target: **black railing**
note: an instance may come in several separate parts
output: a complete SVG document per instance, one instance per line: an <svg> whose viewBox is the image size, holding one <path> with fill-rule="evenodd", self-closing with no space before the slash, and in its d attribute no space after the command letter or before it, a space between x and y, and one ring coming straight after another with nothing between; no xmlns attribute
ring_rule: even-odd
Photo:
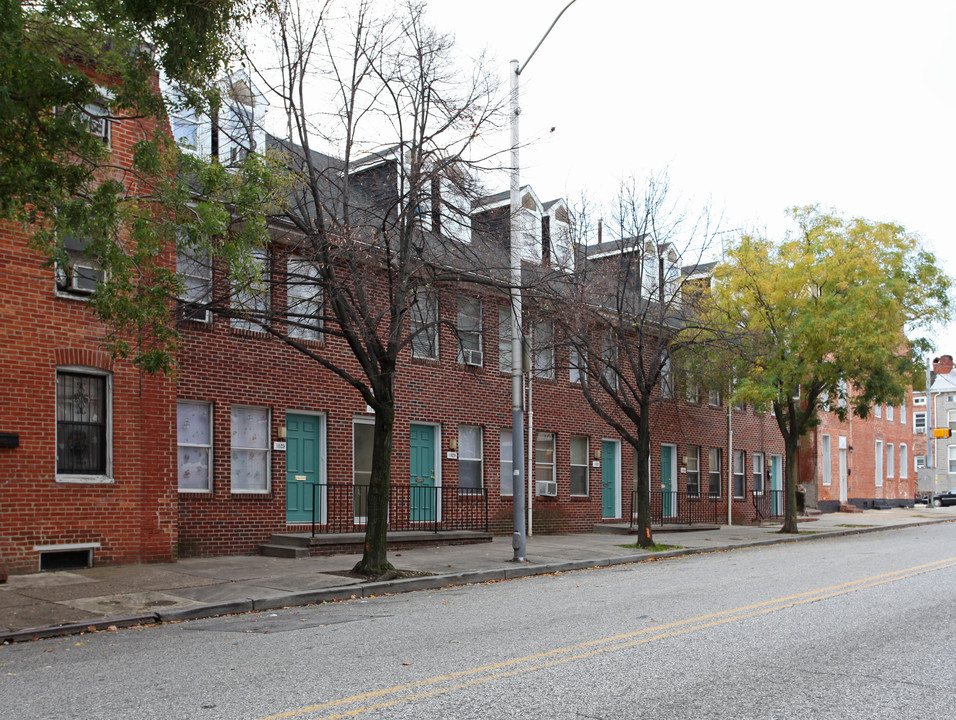
<svg viewBox="0 0 956 720"><path fill-rule="evenodd" d="M393 532L418 530L435 532L455 530L475 530L488 531L488 497L485 488L438 487L423 485L391 485L388 518L388 530ZM369 486L344 483L330 483L312 485L312 535L323 533L345 533L364 532L367 524Z"/></svg>
<svg viewBox="0 0 956 720"><path fill-rule="evenodd" d="M759 519L769 519L782 518L784 515L784 490L766 490L762 493L752 495L752 499L756 514Z"/></svg>
<svg viewBox="0 0 956 720"><path fill-rule="evenodd" d="M718 497L711 497L706 494L691 494L685 491L651 491L649 495L650 507L650 520L652 524L660 525L675 524L718 524ZM638 503L638 491L633 491L631 497L630 527L635 525Z"/></svg>

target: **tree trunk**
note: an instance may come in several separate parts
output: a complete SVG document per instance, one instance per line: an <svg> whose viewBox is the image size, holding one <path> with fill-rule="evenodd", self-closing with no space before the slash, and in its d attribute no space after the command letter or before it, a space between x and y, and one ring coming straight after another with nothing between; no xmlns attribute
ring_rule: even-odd
<svg viewBox="0 0 956 720"><path fill-rule="evenodd" d="M651 530L649 465L650 451L649 415L646 408L642 408L638 423L637 468L637 496L638 516L637 521L638 535L637 546L642 547L651 547L654 543Z"/></svg>
<svg viewBox="0 0 956 720"><path fill-rule="evenodd" d="M798 475L798 442L789 435L784 435L785 445L785 505L784 522L780 533L798 533L796 490Z"/></svg>
<svg viewBox="0 0 956 720"><path fill-rule="evenodd" d="M371 475L367 501L367 520L363 558L353 567L353 572L368 575L380 575L394 568L387 559L387 531L390 494L390 476L395 409L393 400L388 400L383 408L377 410L375 414Z"/></svg>

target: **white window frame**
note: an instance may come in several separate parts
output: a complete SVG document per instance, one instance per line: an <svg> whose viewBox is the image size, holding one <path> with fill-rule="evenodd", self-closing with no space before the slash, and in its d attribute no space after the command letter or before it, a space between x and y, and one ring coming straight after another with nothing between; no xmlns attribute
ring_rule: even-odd
<svg viewBox="0 0 956 720"><path fill-rule="evenodd" d="M909 470L908 447L907 443L900 443L899 450L900 478L906 480L909 476Z"/></svg>
<svg viewBox="0 0 956 720"><path fill-rule="evenodd" d="M86 248L90 242L90 238L83 238L71 235L62 236L65 252L68 260L65 268L58 263L54 270L56 296L76 300L87 301L101 283L106 282L106 274L104 270L100 269L94 261L86 255ZM78 286L77 277L93 282L92 286ZM69 247L72 243L76 247Z"/></svg>
<svg viewBox="0 0 956 720"><path fill-rule="evenodd" d="M708 405L713 406L721 406L721 394L719 389L714 389L712 388L708 390Z"/></svg>
<svg viewBox="0 0 956 720"><path fill-rule="evenodd" d="M499 493L503 496L513 496L513 433L511 428L501 428L499 431ZM506 491L504 482L507 477L508 483L512 490ZM505 441L507 437L507 445Z"/></svg>
<svg viewBox="0 0 956 720"><path fill-rule="evenodd" d="M733 499L742 499L746 497L746 474L745 470L746 454L745 450L733 450L732 468L733 488ZM737 493L738 477L740 488L740 494Z"/></svg>
<svg viewBox="0 0 956 720"><path fill-rule="evenodd" d="M900 407L900 424L906 424L906 406L905 401Z"/></svg>
<svg viewBox="0 0 956 720"><path fill-rule="evenodd" d="M230 490L232 494L258 495L269 494L272 488L271 449L271 408L263 406L257 406L237 404L230 407L231 432L230 437ZM236 451L265 452L265 486L261 488L237 488L235 483L234 468L234 455ZM236 433L235 427L236 421L236 411L247 410L264 411L266 416L266 433L263 445L259 447L236 445L234 440Z"/></svg>
<svg viewBox="0 0 956 720"><path fill-rule="evenodd" d="M827 434L823 434L821 438L821 464L822 484L829 487L832 483L832 445L831 436Z"/></svg>
<svg viewBox="0 0 956 720"><path fill-rule="evenodd" d="M685 399L688 403L699 404L700 402L700 387L699 383L688 376L685 380Z"/></svg>
<svg viewBox="0 0 956 720"><path fill-rule="evenodd" d="M928 425L928 413L925 411L917 411L913 413L913 427L914 433L920 434L924 434L928 432L927 423Z"/></svg>
<svg viewBox="0 0 956 720"><path fill-rule="evenodd" d="M713 498L722 498L722 449L711 447L708 453L708 497ZM713 492L715 479L717 491L715 495Z"/></svg>
<svg viewBox="0 0 956 720"><path fill-rule="evenodd" d="M602 360L602 373L604 378L612 390L617 390L620 383L620 377L617 370L618 358L618 350L613 338L609 335L605 334L602 338L601 358Z"/></svg>
<svg viewBox="0 0 956 720"><path fill-rule="evenodd" d="M177 252L176 267L177 273L183 281L183 290L178 298L181 304L181 314L183 318L197 322L211 323L211 311L206 307L211 299L213 287L213 272L211 258L208 253L202 258L197 257L197 253L181 248Z"/></svg>
<svg viewBox="0 0 956 720"><path fill-rule="evenodd" d="M586 366L581 353L576 345L570 345L568 350L569 356L569 383L581 385L585 377Z"/></svg>
<svg viewBox="0 0 956 720"><path fill-rule="evenodd" d="M766 478L765 473L765 458L764 453L760 452L751 453L752 458L753 476L753 494L760 496L764 494Z"/></svg>
<svg viewBox="0 0 956 720"><path fill-rule="evenodd" d="M410 335L414 335L410 341L412 357L425 360L439 360L438 308L438 297L435 291L425 288L419 288L414 291L409 310L410 326ZM423 337L426 347L422 348L422 341Z"/></svg>
<svg viewBox="0 0 956 720"><path fill-rule="evenodd" d="M513 349L512 344L513 322L512 306L510 304L498 306L498 342L499 356L498 363L499 371L503 373L511 373L513 365L512 361Z"/></svg>
<svg viewBox="0 0 956 720"><path fill-rule="evenodd" d="M259 289L250 288L246 290L233 288L230 303L231 308L235 305L234 310L249 309L255 314L261 314L264 322L266 323L271 305L269 254L266 250L259 249L251 251L250 256L259 268L259 278L262 283L263 287ZM241 317L231 317L231 326L236 329L257 332L263 332L261 325L254 320Z"/></svg>
<svg viewBox="0 0 956 720"><path fill-rule="evenodd" d="M914 469L917 471L926 467L926 455L915 455L914 458Z"/></svg>
<svg viewBox="0 0 956 720"><path fill-rule="evenodd" d="M554 328L552 321L548 320L542 320L535 323L533 341L533 361L534 377L541 379L554 379L555 375Z"/></svg>
<svg viewBox="0 0 956 720"><path fill-rule="evenodd" d="M106 416L105 429L105 473L99 474L69 473L60 473L57 468L56 448L58 447L58 437L55 438L54 453L54 466L55 482L60 483L101 484L114 484L113 471L113 380L112 373L97 368L82 366L67 365L56 367L55 375L53 406L54 424L55 432L59 434L59 421L57 416L56 397L60 374L67 374L86 375L105 378L105 412Z"/></svg>
<svg viewBox="0 0 956 720"><path fill-rule="evenodd" d="M324 341L324 292L319 282L320 272L315 263L300 257L292 256L287 259L286 270L286 303L287 335L295 339L318 342ZM314 323L306 326L306 319L314 319Z"/></svg>
<svg viewBox="0 0 956 720"><path fill-rule="evenodd" d="M534 467L534 482L556 481L556 468L557 464L556 441L556 433L548 431L538 431L535 436L534 457L535 462ZM547 442L550 437L550 448L551 458L550 462L539 459L539 452L547 453L548 449L539 446L542 441ZM539 470L547 471L550 467L549 477L545 478L539 476Z"/></svg>
<svg viewBox="0 0 956 720"><path fill-rule="evenodd" d="M875 487L882 487L884 483L884 474L885 470L884 466L883 447L883 440L875 440L875 447L874 463L875 475Z"/></svg>
<svg viewBox="0 0 956 720"><path fill-rule="evenodd" d="M956 444L952 444L947 446L948 474L956 474Z"/></svg>
<svg viewBox="0 0 956 720"><path fill-rule="evenodd" d="M669 356L665 356L661 364L661 397L664 399L676 399L676 385L671 360Z"/></svg>
<svg viewBox="0 0 956 720"><path fill-rule="evenodd" d="M874 406L874 414L875 418L882 418L882 404L878 404Z"/></svg>
<svg viewBox="0 0 956 720"><path fill-rule="evenodd" d="M213 403L204 401L188 400L177 400L177 488L180 493L208 493L212 492L214 439L213 430ZM179 436L179 411L181 407L188 405L207 408L208 413L208 434L209 442L206 444L184 443ZM180 448L187 448L199 451L205 451L207 456L207 470L204 488L183 487L180 483Z"/></svg>
<svg viewBox="0 0 956 720"><path fill-rule="evenodd" d="M477 425L458 424L458 452L459 474L458 487L462 489L473 490L479 490L484 487L483 464L483 428ZM477 456L471 457L465 456L464 452L463 431L470 431L475 430L477 434ZM473 485L462 485L462 481L461 468L463 464L477 464L478 474L477 473L478 482L477 486Z"/></svg>
<svg viewBox="0 0 956 720"><path fill-rule="evenodd" d="M355 488L361 486L369 489L370 485L373 447L374 439L374 419L367 417L353 417L352 424L351 465L352 475L351 480L352 486L353 516L356 521L364 523L367 519L368 489L366 489L364 498L366 514L362 514L358 511L361 509L355 501ZM356 466L356 431L357 426L372 427L372 434L370 438L370 450L368 471L363 470L359 471ZM369 479L369 483L360 483L356 482L356 477L359 472L364 473L368 472Z"/></svg>
<svg viewBox="0 0 956 720"><path fill-rule="evenodd" d="M956 432L956 409L948 409L947 412L947 426L951 431Z"/></svg>
<svg viewBox="0 0 956 720"><path fill-rule="evenodd" d="M458 356L457 360L459 364L483 366L483 340L482 303L480 298L469 296L458 296L457 301ZM471 351L471 362L465 363L465 350ZM467 326L470 321L474 321L476 326L471 329L463 329L463 326ZM463 303L467 305L471 303L477 304L477 308L463 308ZM474 362L474 351L479 354L478 363Z"/></svg>
<svg viewBox="0 0 956 720"><path fill-rule="evenodd" d="M886 405L886 417L887 421L891 422L895 420L895 415L894 411L895 409L893 405Z"/></svg>
<svg viewBox="0 0 956 720"><path fill-rule="evenodd" d="M893 443L886 443L886 476L889 480L895 477L895 447Z"/></svg>
<svg viewBox="0 0 956 720"><path fill-rule="evenodd" d="M577 497L588 497L590 493L589 462L589 437L586 435L571 435L569 442L569 473L571 477L570 495ZM584 482L584 492L575 492L574 483L574 471L576 468L580 473L583 468ZM583 462L574 463L575 453L574 446L576 441L584 441L584 453Z"/></svg>
<svg viewBox="0 0 956 720"><path fill-rule="evenodd" d="M689 497L699 498L701 492L700 479L700 446L688 446L685 461L686 478L685 485ZM691 489L691 485L690 481L691 477L695 477L697 490L694 493Z"/></svg>

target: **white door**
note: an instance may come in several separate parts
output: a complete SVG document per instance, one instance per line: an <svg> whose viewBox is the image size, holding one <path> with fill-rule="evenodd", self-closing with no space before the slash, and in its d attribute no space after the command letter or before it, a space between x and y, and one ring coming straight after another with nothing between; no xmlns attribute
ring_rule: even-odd
<svg viewBox="0 0 956 720"><path fill-rule="evenodd" d="M840 503L845 505L848 501L848 461L847 452L848 454L847 439L845 436L839 436L839 465Z"/></svg>

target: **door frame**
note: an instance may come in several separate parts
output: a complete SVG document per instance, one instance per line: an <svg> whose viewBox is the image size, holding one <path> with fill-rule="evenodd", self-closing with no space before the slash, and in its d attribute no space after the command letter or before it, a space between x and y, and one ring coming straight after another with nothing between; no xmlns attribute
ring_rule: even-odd
<svg viewBox="0 0 956 720"><path fill-rule="evenodd" d="M352 517L354 525L365 525L368 521L367 515L363 516L359 515L355 512L354 489L356 485L355 480L355 427L357 424L374 426L375 421L374 416L364 415L353 415L351 419L350 428L351 441L350 450L350 466L351 484L353 488ZM367 493L366 495L366 504L367 502Z"/></svg>
<svg viewBox="0 0 956 720"><path fill-rule="evenodd" d="M433 456L435 474L436 502L436 514L434 522L441 522L442 518L442 493L439 491L442 486L442 425L436 422L422 421L409 421L409 433L407 440L406 448L410 447L410 431L412 425L427 426L434 428L434 439ZM410 481L410 466L408 475Z"/></svg>
<svg viewBox="0 0 956 720"><path fill-rule="evenodd" d="M669 443L661 443L660 447L661 455L661 478L662 506L661 508L663 517L676 517L678 513L678 499L677 451L677 445ZM663 494L665 492L663 484L664 473L663 460L663 452L664 448L669 448L671 452L670 472L671 476L671 488L668 492L672 493L671 499L673 503L671 514L664 514L665 505Z"/></svg>
<svg viewBox="0 0 956 720"><path fill-rule="evenodd" d="M621 443L620 439L608 438L601 438L602 455L601 459L602 481L602 519L614 519L622 517L622 486L621 479L622 475L621 470ZM614 499L614 508L612 518L604 518L603 513L603 507L604 503L603 494L603 475L605 458L604 455L604 444L605 442L614 444L614 456L615 468L613 481Z"/></svg>
<svg viewBox="0 0 956 720"><path fill-rule="evenodd" d="M320 493L322 502L321 507L321 512L316 520L318 524L327 524L328 512L327 468L328 426L327 412L293 409L287 408L283 415L284 428L288 427L287 417L293 415L315 417L319 419L319 475L317 484L325 487ZM286 519L286 524L301 525L301 521L290 522ZM287 470L286 474L285 482L287 482Z"/></svg>
<svg viewBox="0 0 956 720"><path fill-rule="evenodd" d="M774 514L781 515L783 508L783 496L772 492L783 489L783 476L784 466L782 454L769 454L770 466L770 487L773 506L772 511Z"/></svg>
<svg viewBox="0 0 956 720"><path fill-rule="evenodd" d="M849 452L848 437L842 435L838 437L838 469L839 491L839 501L842 505L848 503Z"/></svg>

